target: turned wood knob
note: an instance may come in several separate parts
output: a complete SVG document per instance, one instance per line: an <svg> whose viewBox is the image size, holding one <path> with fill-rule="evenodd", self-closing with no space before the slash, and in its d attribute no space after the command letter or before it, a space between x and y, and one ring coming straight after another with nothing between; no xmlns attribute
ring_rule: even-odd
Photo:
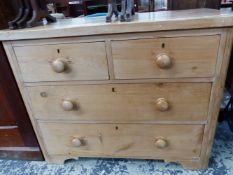
<svg viewBox="0 0 233 175"><path fill-rule="evenodd" d="M156 106L159 111L164 112L168 110L169 109L169 105L168 101L164 98L160 98L156 100Z"/></svg>
<svg viewBox="0 0 233 175"><path fill-rule="evenodd" d="M63 106L64 111L72 111L74 108L74 103L72 101L68 100L64 100L62 103L62 108Z"/></svg>
<svg viewBox="0 0 233 175"><path fill-rule="evenodd" d="M171 67L172 65L172 61L170 57L166 54L160 54L156 56L156 63L159 68L163 69L167 69Z"/></svg>
<svg viewBox="0 0 233 175"><path fill-rule="evenodd" d="M82 140L79 138L74 138L72 141L72 145L76 147L78 147L82 146Z"/></svg>
<svg viewBox="0 0 233 175"><path fill-rule="evenodd" d="M60 59L57 59L52 62L52 66L53 70L57 73L61 73L65 71L66 67L66 63Z"/></svg>
<svg viewBox="0 0 233 175"><path fill-rule="evenodd" d="M160 138L155 141L155 146L160 149L166 148L168 146L168 142L163 138Z"/></svg>

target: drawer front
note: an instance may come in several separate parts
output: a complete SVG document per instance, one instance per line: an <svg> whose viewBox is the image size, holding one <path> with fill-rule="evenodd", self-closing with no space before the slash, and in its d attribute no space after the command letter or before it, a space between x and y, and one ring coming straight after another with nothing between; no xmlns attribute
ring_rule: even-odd
<svg viewBox="0 0 233 175"><path fill-rule="evenodd" d="M105 80L109 79L105 46L105 42L96 42L94 43L88 43L66 44L32 46L14 47L15 52L17 57L20 69L22 73L23 79L26 82L52 81L80 80Z"/></svg>
<svg viewBox="0 0 233 175"><path fill-rule="evenodd" d="M120 41L112 41L112 51L114 68L115 78L118 79L129 79L152 78L171 78L194 77L211 77L214 75L215 67L219 44L220 36L216 35L211 36L203 36L185 37L171 38L149 39L130 40Z"/></svg>
<svg viewBox="0 0 233 175"><path fill-rule="evenodd" d="M98 85L87 85L65 86L46 86L28 87L28 90L31 101L32 108L36 118L41 119L79 120L86 121L134 121L202 121L206 120L207 116L211 85L210 83L161 83L157 84L120 84Z"/></svg>
<svg viewBox="0 0 233 175"><path fill-rule="evenodd" d="M68 124L56 123L43 123L45 122L39 124L48 154L53 155L67 155L81 157L99 157L103 156L120 157L127 157L138 158L142 157L155 158L162 158L171 157L183 159L187 159L199 157L200 153L204 126L200 125L153 125L145 124L147 125L131 124L74 124L66 123Z"/></svg>
<svg viewBox="0 0 233 175"><path fill-rule="evenodd" d="M0 132L0 148L3 147L24 147L25 145L23 141L22 134L21 136L20 131L18 127L13 128L15 127L10 128L8 128L6 127L2 129L1 127Z"/></svg>

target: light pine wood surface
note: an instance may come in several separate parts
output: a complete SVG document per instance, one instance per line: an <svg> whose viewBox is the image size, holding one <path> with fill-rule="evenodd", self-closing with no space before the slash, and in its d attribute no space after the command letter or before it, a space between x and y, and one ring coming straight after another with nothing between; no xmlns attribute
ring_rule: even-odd
<svg viewBox="0 0 233 175"><path fill-rule="evenodd" d="M106 23L106 18L104 17L80 18L61 20L59 22L47 25L48 26L41 26L28 29L18 30L4 30L0 31L0 40L13 40L36 39L47 38L62 37L79 36L83 36L103 34L112 34L138 32L161 31L176 30L195 29L199 29L219 27L229 27L233 26L233 13L229 11L220 11L212 9L194 9L192 10L166 11L146 13L141 13L137 14L132 22L122 23L118 21L111 23Z"/></svg>
<svg viewBox="0 0 233 175"><path fill-rule="evenodd" d="M182 37L170 38L148 39L131 40L121 41L112 41L112 51L114 70L115 75L116 79L127 79L150 78L173 78L196 77L212 77L214 74L219 43L220 37L219 35L209 36ZM158 57L162 54L166 54L169 60L170 58L169 66L161 67L157 61ZM160 62L164 62L166 58L161 58Z"/></svg>
<svg viewBox="0 0 233 175"><path fill-rule="evenodd" d="M167 160L176 158L182 160L193 158L198 158L200 154L204 125L150 125L128 124L69 124L38 122L45 140L49 140L45 143L49 155L70 155L74 157L81 157L85 156L98 157L112 156L117 157L131 157L132 155L135 157L151 157L159 159L162 158ZM72 142L75 138L79 138L82 144L78 146ZM165 140L166 145L161 147L157 145L158 140Z"/></svg>
<svg viewBox="0 0 233 175"><path fill-rule="evenodd" d="M51 163L63 163L66 159L82 157L103 157L163 159L167 162L177 162L189 169L201 169L207 167L213 141L214 135L232 44L233 37L232 33L233 19L232 13L206 9L138 14L132 23L115 23L106 24L102 18L80 18L72 20L67 20L46 26L14 31L0 31L0 40L4 41L4 47L41 147L46 160Z"/></svg>
<svg viewBox="0 0 233 175"><path fill-rule="evenodd" d="M154 121L158 122L165 121L190 121L203 122L207 120L208 108L211 87L211 83L158 83L156 84L119 84L97 85L60 86L37 86L28 88L28 90L31 101L30 103L37 119L50 120L76 120L90 122L97 121L110 122L108 121L123 122L133 122ZM167 111L162 111L158 108L158 104L157 100L161 98L167 99L168 107ZM63 108L62 104L64 100L68 101L74 105L71 110L67 111Z"/></svg>
<svg viewBox="0 0 233 175"><path fill-rule="evenodd" d="M105 46L105 42L96 42L94 43L60 44L37 46L28 46L14 47L14 50L17 57L21 72L22 72L24 81L26 82L45 81L85 80L105 80L109 79L108 73L106 53ZM53 63L58 60L62 60L65 69L60 72L56 72L53 67Z"/></svg>
<svg viewBox="0 0 233 175"><path fill-rule="evenodd" d="M209 158L211 153L211 150L215 134L216 126L218 121L218 115L220 110L221 100L223 96L223 92L224 90L226 77L229 63L231 56L231 52L233 45L233 28L226 30L222 35L221 48L219 52L219 57L218 62L216 68L216 74L215 81L214 81L211 93L210 105L208 117L209 122L207 126L206 124L203 143L203 148L201 156L202 163L201 161L202 166L200 167L207 167L209 162Z"/></svg>

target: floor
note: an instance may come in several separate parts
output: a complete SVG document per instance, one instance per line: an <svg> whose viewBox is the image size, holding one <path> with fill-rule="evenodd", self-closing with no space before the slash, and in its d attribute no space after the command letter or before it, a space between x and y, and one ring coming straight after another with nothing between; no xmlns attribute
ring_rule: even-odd
<svg viewBox="0 0 233 175"><path fill-rule="evenodd" d="M226 123L222 123L218 125L213 149L209 167L207 170L197 171L193 171L183 170L181 166L173 163L171 164L158 161L146 160L135 160L113 159L80 159L76 161L69 161L64 164L66 165L50 165L44 162L18 161L12 161L0 160L0 175L233 175L233 133L231 133Z"/></svg>

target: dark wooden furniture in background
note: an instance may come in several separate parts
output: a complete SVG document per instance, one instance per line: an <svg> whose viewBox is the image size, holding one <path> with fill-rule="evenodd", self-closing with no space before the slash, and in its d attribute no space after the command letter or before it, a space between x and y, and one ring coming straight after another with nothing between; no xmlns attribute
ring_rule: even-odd
<svg viewBox="0 0 233 175"><path fill-rule="evenodd" d="M76 17L80 16L84 14L84 9L83 0L47 0L45 1L49 4L54 4L55 11L58 13L62 13L67 17Z"/></svg>
<svg viewBox="0 0 233 175"><path fill-rule="evenodd" d="M70 16L69 4L69 0L47 0L47 3L51 3L55 5L55 11L59 13L62 13L66 16Z"/></svg>
<svg viewBox="0 0 233 175"><path fill-rule="evenodd" d="M9 65L7 58L3 49L2 44L0 44L0 158L16 159L43 160L43 158L33 129L19 91L17 86L12 72Z"/></svg>
<svg viewBox="0 0 233 175"><path fill-rule="evenodd" d="M221 5L221 0L168 0L168 10L180 10L187 9L204 8L208 8L219 9Z"/></svg>
<svg viewBox="0 0 233 175"><path fill-rule="evenodd" d="M43 158L33 129L19 91L17 86L12 72L7 59L5 52L3 48L2 43L0 43L0 159L16 159L39 160L43 160ZM0 23L1 28L7 27L7 23L14 18L16 14L13 7L16 5L14 0L9 0L7 1L0 1Z"/></svg>
<svg viewBox="0 0 233 175"><path fill-rule="evenodd" d="M233 11L233 0L222 0L221 7L226 8L231 7Z"/></svg>
<svg viewBox="0 0 233 175"><path fill-rule="evenodd" d="M74 17L83 16L84 14L84 9L83 0L75 1L73 0L73 2L71 1L70 0L69 5L70 17Z"/></svg>
<svg viewBox="0 0 233 175"><path fill-rule="evenodd" d="M228 90L232 97L233 97L233 51L232 49L231 59L230 60L228 72L226 82L226 86Z"/></svg>
<svg viewBox="0 0 233 175"><path fill-rule="evenodd" d="M83 0L84 12L85 17L87 15L88 15L96 13L107 13L108 9L108 0ZM138 0L134 0L135 7L135 11L138 12ZM120 0L119 1L119 3L117 4L121 5L121 4Z"/></svg>
<svg viewBox="0 0 233 175"><path fill-rule="evenodd" d="M85 0L83 1L84 13L85 17L86 15L90 15L96 13L105 13L107 12L108 4L108 0Z"/></svg>
<svg viewBox="0 0 233 175"><path fill-rule="evenodd" d="M16 15L16 13L13 6L11 1L4 1L0 0L0 29L7 28L8 26L8 21L13 20ZM4 8L7 7L9 8Z"/></svg>

